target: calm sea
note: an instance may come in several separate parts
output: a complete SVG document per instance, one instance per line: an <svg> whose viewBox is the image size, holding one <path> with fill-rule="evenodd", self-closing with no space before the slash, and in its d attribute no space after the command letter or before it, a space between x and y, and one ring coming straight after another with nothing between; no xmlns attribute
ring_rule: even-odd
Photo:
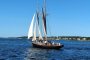
<svg viewBox="0 0 90 60"><path fill-rule="evenodd" d="M31 44L31 41L30 41L26 39L0 39L0 60L90 60L90 41L75 41L67 40L69 41L63 40L56 40L58 41L53 40L56 42L60 42L65 45L64 46L63 48L58 50L50 49L45 49L33 48Z"/></svg>

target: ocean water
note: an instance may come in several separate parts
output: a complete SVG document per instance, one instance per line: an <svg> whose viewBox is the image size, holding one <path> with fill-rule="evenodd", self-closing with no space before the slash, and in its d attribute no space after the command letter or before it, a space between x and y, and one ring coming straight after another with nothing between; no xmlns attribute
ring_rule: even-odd
<svg viewBox="0 0 90 60"><path fill-rule="evenodd" d="M52 49L47 49L33 48L30 40L24 39L0 39L0 60L90 60L90 41L78 41L64 40L56 40L58 41L54 40L56 42L60 42L65 45L64 46L63 48L58 50Z"/></svg>

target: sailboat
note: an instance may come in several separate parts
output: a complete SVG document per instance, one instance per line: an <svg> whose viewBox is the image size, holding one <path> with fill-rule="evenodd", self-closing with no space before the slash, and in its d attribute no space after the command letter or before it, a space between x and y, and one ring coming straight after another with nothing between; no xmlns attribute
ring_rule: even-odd
<svg viewBox="0 0 90 60"><path fill-rule="evenodd" d="M46 9L45 5L46 3L45 2L47 1L44 0L44 8L43 6L42 11L41 18L42 16L41 23L39 18L39 16L40 18L39 13L37 10L33 17L30 25L28 35L28 39L32 38L30 39L32 39L32 43L33 47L41 48L48 49L59 49L63 47L63 46L65 46L60 43L51 42L50 39L48 42L47 35L47 31L46 18ZM42 33L40 27L40 23L42 25L42 29L44 34L43 34ZM38 37L37 39L37 35L38 33ZM44 35L44 38L43 36L41 35Z"/></svg>

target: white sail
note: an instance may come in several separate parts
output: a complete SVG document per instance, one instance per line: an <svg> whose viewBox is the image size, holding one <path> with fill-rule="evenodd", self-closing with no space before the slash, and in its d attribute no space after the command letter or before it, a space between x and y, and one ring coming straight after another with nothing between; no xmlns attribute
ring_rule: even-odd
<svg viewBox="0 0 90 60"><path fill-rule="evenodd" d="M44 21L42 21L43 28L44 36L45 36L45 40L47 40L47 36L44 24Z"/></svg>
<svg viewBox="0 0 90 60"><path fill-rule="evenodd" d="M39 40L43 40L43 38L41 34L41 32L38 26L39 36Z"/></svg>
<svg viewBox="0 0 90 60"><path fill-rule="evenodd" d="M33 27L34 23L35 13L34 15L31 22L28 34L28 39L33 36Z"/></svg>
<svg viewBox="0 0 90 60"><path fill-rule="evenodd" d="M36 21L38 30L39 38L39 40L43 40L41 33L38 22L37 23L37 19Z"/></svg>
<svg viewBox="0 0 90 60"><path fill-rule="evenodd" d="M35 41L36 39L36 23L35 21L34 32L34 33L32 41Z"/></svg>

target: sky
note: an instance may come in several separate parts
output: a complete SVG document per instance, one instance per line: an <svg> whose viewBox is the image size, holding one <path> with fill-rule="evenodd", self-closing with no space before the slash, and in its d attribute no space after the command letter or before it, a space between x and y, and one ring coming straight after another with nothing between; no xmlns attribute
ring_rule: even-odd
<svg viewBox="0 0 90 60"><path fill-rule="evenodd" d="M85 36L89 37L90 35L90 0L46 0L47 19L47 23L48 27L47 26L48 34L48 35L53 36ZM28 35L28 32L29 26L31 22L33 14L36 12L37 2L38 1L39 10L41 10L41 8L43 4L43 0L4 0L0 0L0 37L11 37L26 36Z"/></svg>

